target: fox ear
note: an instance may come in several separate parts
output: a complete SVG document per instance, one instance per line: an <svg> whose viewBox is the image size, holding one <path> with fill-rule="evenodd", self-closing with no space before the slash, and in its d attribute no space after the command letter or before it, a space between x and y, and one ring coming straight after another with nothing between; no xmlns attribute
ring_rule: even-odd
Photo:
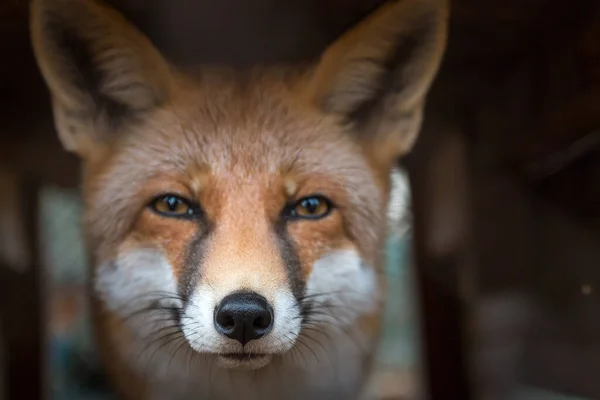
<svg viewBox="0 0 600 400"><path fill-rule="evenodd" d="M419 131L424 100L439 67L446 45L448 5L446 0L396 0L387 2L353 29L332 44L324 53L311 78L308 88L309 100L326 113L337 115L357 134L361 142L378 162L390 162L410 149Z"/></svg>
<svg viewBox="0 0 600 400"><path fill-rule="evenodd" d="M136 119L142 113L150 110L165 101L169 93L171 78L168 64L145 36L126 21L120 14L94 0L33 0L31 7L31 34L35 56L45 81L51 93L56 127L65 148L86 158L92 155L98 145L105 144L119 129L123 123Z"/></svg>

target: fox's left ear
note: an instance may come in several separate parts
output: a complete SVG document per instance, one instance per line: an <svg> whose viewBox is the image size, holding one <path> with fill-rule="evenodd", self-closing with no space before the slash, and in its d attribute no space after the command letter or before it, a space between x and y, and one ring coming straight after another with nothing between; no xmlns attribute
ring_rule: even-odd
<svg viewBox="0 0 600 400"><path fill-rule="evenodd" d="M326 50L311 76L308 91L309 100L326 113L338 115L354 131L367 151L380 162L389 163L410 149L418 134L425 97L438 70L446 45L448 10L447 0L397 0L387 2L353 29L344 35Z"/></svg>

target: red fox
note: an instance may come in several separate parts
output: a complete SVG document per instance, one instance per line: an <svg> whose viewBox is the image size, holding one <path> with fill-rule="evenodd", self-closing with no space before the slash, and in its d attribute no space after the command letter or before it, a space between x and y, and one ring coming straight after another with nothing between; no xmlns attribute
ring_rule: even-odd
<svg viewBox="0 0 600 400"><path fill-rule="evenodd" d="M64 147L82 157L86 239L93 262L91 278L94 325L99 351L118 394L127 399L358 399L368 375L380 332L385 284L382 269L392 171L398 158L411 149L420 128L425 98L440 65L446 44L448 9L447 0L400 0L387 2L330 46L315 64L307 68L255 68L244 72L206 66L186 72L168 63L146 38L117 12L96 0L33 0L31 11L31 35L36 59L51 94L55 125Z"/></svg>

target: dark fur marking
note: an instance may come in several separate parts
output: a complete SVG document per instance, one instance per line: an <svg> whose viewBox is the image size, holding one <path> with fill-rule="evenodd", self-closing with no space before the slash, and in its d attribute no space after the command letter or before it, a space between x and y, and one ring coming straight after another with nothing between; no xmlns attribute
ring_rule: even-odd
<svg viewBox="0 0 600 400"><path fill-rule="evenodd" d="M212 225L205 217L201 217L198 221L198 232L190 242L187 247L184 265L184 271L178 282L178 290L184 302L187 303L191 295L195 289L198 281L201 275L201 268L203 263L205 250L207 241L212 231Z"/></svg>
<svg viewBox="0 0 600 400"><path fill-rule="evenodd" d="M275 225L275 235L276 233L280 253L286 268L289 282L290 288L294 297L299 301L304 293L306 284L301 278L301 263L293 241L288 235L285 222L280 222Z"/></svg>

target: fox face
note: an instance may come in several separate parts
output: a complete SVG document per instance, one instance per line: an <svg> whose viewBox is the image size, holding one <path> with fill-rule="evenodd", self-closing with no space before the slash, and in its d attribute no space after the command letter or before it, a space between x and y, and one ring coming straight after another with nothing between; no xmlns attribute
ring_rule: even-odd
<svg viewBox="0 0 600 400"><path fill-rule="evenodd" d="M304 351L309 340L317 341L322 349L312 351L333 352L335 345L322 337L354 332L358 341L335 351L354 355L357 371L361 369L377 336L383 296L382 262L392 171L397 159L411 148L419 130L425 97L438 68L445 44L447 7L443 0L408 0L388 2L328 48L319 61L308 69L268 68L241 71L203 67L186 73L169 64L145 37L113 10L94 0L34 0L32 7L32 35L35 54L51 93L56 128L66 149L77 153L83 161L83 186L86 230L93 259L93 296L112 320L108 333L116 343L119 335L131 338L125 351L154 352L140 345L150 341L167 353L185 347L215 360L222 368L258 370Z"/></svg>
<svg viewBox="0 0 600 400"><path fill-rule="evenodd" d="M254 89L223 91L222 84L197 96L194 91L179 104L160 111L126 136L97 171L91 171L86 186L87 224L96 254L95 289L113 312L127 311L154 293L161 307L174 308L176 320L190 345L198 351L219 354L222 365L238 366L240 357L250 359L242 364L261 365L272 355L290 351L304 324L313 323L318 314L334 313L330 323L354 324L361 315L379 310L380 239L385 236L387 181L374 175L360 149L333 121L308 110L296 117L297 106L285 99L287 94L265 82ZM204 104L212 111L205 113Z"/></svg>

